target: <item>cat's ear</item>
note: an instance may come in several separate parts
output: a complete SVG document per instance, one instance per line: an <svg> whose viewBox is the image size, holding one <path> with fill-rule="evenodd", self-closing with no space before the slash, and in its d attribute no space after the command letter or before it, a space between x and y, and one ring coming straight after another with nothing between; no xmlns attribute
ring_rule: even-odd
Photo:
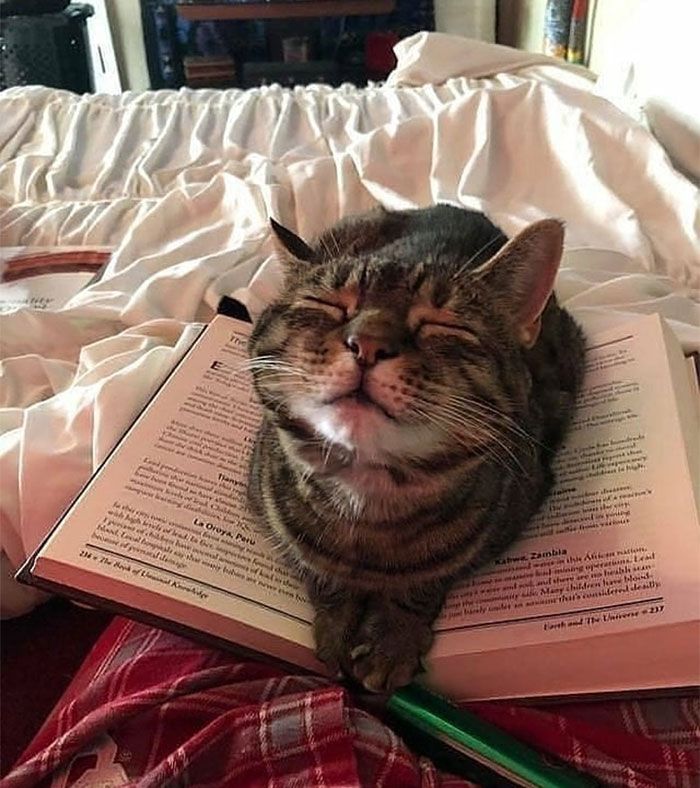
<svg viewBox="0 0 700 788"><path fill-rule="evenodd" d="M309 262L313 260L314 254L313 250L298 236L293 232L270 217L270 222L273 232L275 244L282 257L288 259L290 255L294 260Z"/></svg>
<svg viewBox="0 0 700 788"><path fill-rule="evenodd" d="M484 282L513 318L513 327L521 344L528 348L534 345L539 335L541 326L541 315L551 295L563 252L564 227L562 222L555 219L547 219L532 223L502 247L496 255L474 272L478 279Z"/></svg>

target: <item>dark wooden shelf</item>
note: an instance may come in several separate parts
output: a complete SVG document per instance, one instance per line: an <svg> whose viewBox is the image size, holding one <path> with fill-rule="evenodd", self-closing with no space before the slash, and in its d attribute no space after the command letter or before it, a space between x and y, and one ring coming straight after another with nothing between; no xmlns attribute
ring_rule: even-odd
<svg viewBox="0 0 700 788"><path fill-rule="evenodd" d="M176 3L177 12L182 18L192 21L219 20L286 19L331 16L380 15L391 13L395 7L395 0L303 0L299 2L267 2L219 4L200 4Z"/></svg>

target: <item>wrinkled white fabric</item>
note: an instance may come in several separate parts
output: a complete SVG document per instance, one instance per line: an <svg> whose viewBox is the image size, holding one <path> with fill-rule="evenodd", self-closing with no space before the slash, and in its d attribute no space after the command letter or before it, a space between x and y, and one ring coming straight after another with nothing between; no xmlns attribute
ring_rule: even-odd
<svg viewBox="0 0 700 788"><path fill-rule="evenodd" d="M616 48L602 50L596 59L595 45L593 56L599 76L594 90L643 122L659 140L679 169L687 174L696 184L700 184L700 92L697 86L696 67L691 66L697 59L696 47L697 31L700 27L700 3L683 0L665 0L662 14L657 0L636 0L634 14L628 14L627 24L616 38ZM605 11L614 15L615 11L611 8ZM617 14L621 7L618 3Z"/></svg>
<svg viewBox="0 0 700 788"><path fill-rule="evenodd" d="M419 207L443 200L484 211L509 234L546 215L567 221L567 250L557 284L558 293L589 331L605 327L639 312L658 311L667 316L686 348L700 348L700 309L691 296L700 285L699 191L673 168L660 146L642 126L592 92L586 74L504 48L435 34L420 34L398 45L399 64L387 85L366 87L179 91L83 97L44 88L15 88L0 94L0 224L3 245L114 245L117 249L102 281L84 290L57 313L22 311L1 317L0 471L2 482L0 517L2 551L15 567L35 546L194 336L194 322L209 320L222 294L235 294L257 314L280 285L267 224L270 215L309 237L343 216L382 203L388 207ZM2 594L5 614L26 608L26 598Z"/></svg>

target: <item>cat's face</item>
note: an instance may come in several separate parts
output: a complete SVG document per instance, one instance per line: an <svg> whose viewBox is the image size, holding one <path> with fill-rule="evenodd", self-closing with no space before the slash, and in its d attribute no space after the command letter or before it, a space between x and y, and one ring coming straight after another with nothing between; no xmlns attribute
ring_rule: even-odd
<svg viewBox="0 0 700 788"><path fill-rule="evenodd" d="M488 266L465 272L465 262L443 248L440 253L412 258L410 245L399 245L394 251L360 255L342 254L320 262L296 260L282 297L262 315L251 342L252 363L257 391L268 408L279 408L321 442L344 448L360 459L377 463L393 459L429 457L438 451L486 443L496 434L498 423L510 413L513 399L523 396L527 382L512 373L519 367L524 338L517 333L522 321L513 323L502 311L516 306L504 304L503 293L492 293L493 277L483 275ZM538 316L529 311L526 322L535 325Z"/></svg>
<svg viewBox="0 0 700 788"><path fill-rule="evenodd" d="M479 385L494 391L483 322L469 313L463 288L449 288L429 273L430 265L415 269L386 261L342 259L324 271L309 272L287 296L284 311L271 326L271 336L278 335L278 351L271 354L280 362L258 375L258 385L280 398L292 416L301 420L323 438L375 461L385 454L396 455L428 453L447 440L464 400L478 394Z"/></svg>

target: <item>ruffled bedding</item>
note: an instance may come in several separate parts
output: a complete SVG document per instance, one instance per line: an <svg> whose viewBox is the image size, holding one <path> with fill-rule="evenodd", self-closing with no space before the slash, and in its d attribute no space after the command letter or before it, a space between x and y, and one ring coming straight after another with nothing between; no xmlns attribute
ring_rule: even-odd
<svg viewBox="0 0 700 788"><path fill-rule="evenodd" d="M482 210L509 235L536 219L554 215L567 221L566 253L556 286L559 296L589 332L626 320L636 312L659 312L666 316L687 350L700 349L700 204L698 188L675 170L658 142L637 122L594 93L588 74L527 53L437 34L418 34L397 46L398 67L385 85L366 87L177 91L80 96L40 87L16 88L0 93L0 232L3 246L107 245L117 247L103 278L54 313L24 310L1 317L0 466L3 615L16 614L36 603L38 596L13 584L11 572L37 544L194 337L198 322L210 319L221 295L235 295L256 315L280 284L267 224L270 215L309 237L343 216L381 203L390 208L418 207L442 201Z"/></svg>

